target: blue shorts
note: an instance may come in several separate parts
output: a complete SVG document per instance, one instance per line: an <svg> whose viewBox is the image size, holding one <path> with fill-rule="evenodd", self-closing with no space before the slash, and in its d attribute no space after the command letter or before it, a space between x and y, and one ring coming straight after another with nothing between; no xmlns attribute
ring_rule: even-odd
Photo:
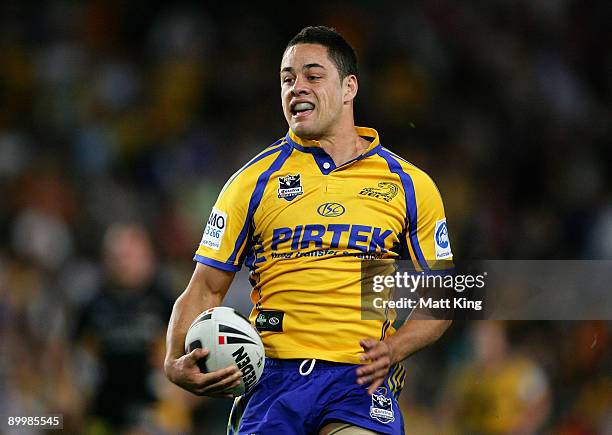
<svg viewBox="0 0 612 435"><path fill-rule="evenodd" d="M262 376L257 385L245 395L236 399L230 415L228 434L255 434L259 435L276 434L317 434L322 427L333 421L344 422L385 434L403 434L403 420L397 400L403 384L404 372L403 366L397 365L393 366L384 384L373 395L369 395L365 386L356 384L356 371L359 365L336 363L316 360L312 372L306 375L300 374L300 366L304 360L283 360L267 358ZM311 365L308 359L306 367Z"/></svg>

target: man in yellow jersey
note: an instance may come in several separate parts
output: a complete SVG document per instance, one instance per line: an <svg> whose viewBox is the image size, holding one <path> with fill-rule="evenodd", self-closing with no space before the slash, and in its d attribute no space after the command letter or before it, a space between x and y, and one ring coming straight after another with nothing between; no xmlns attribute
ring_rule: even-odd
<svg viewBox="0 0 612 435"><path fill-rule="evenodd" d="M405 375L400 362L411 354L438 339L449 325L449 321L410 319L396 332L388 319L361 320L361 258L409 259L426 271L428 260L452 259L442 201L433 181L423 172L382 146L377 130L354 126L353 104L358 88L356 56L352 48L335 30L324 27L306 27L289 42L281 60L280 73L282 107L290 129L285 136L258 154L228 180L215 204L195 256L196 268L187 289L176 301L168 329L165 371L171 381L196 394L218 397L239 383L240 373L236 366L209 373L201 373L196 362L208 355L208 349L196 349L185 356L183 346L186 331L197 314L210 307L221 305L236 271L245 263L251 271L253 309L249 318L260 332L267 356L265 370L257 386L236 401L230 420L231 433L279 434L330 433L403 433L403 421L396 401Z"/></svg>

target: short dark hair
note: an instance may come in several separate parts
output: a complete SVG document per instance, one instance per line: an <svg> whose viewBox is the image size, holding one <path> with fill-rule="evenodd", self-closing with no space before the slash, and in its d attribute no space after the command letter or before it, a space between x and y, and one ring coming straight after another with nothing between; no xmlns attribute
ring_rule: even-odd
<svg viewBox="0 0 612 435"><path fill-rule="evenodd" d="M355 52L351 45L333 28L322 26L310 26L304 28L289 41L284 51L293 46L299 44L318 44L327 48L329 57L335 64L338 70L341 80L350 75L358 75L357 58Z"/></svg>

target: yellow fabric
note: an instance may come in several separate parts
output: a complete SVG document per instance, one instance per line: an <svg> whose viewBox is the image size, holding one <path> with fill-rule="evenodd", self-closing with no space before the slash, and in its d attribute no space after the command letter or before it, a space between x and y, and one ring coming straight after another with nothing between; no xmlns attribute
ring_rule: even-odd
<svg viewBox="0 0 612 435"><path fill-rule="evenodd" d="M523 357L513 357L492 367L483 367L475 364L460 371L456 376L451 386L451 393L457 402L455 421L464 433L485 433L496 434L511 433L515 431L526 413L530 412L529 408L535 399L543 395L546 390L546 381L540 369L528 359Z"/></svg>
<svg viewBox="0 0 612 435"><path fill-rule="evenodd" d="M360 295L360 259L365 258L409 258L417 262L418 254L426 260L451 259L450 248L436 247L435 233L446 229L442 200L434 183L424 172L380 146L378 133L374 129L357 127L357 132L372 143L362 156L337 168L316 141L303 141L290 131L284 138L263 151L229 179L216 202L195 257L197 261L227 270L238 270L244 260L251 270L254 286L251 296L254 307L250 317L254 325L259 309L284 311L283 332L261 332L267 356L275 358L311 358L350 363L359 363L359 340L366 337L381 339L393 333L392 319L361 320ZM422 254L414 252L415 246Z"/></svg>

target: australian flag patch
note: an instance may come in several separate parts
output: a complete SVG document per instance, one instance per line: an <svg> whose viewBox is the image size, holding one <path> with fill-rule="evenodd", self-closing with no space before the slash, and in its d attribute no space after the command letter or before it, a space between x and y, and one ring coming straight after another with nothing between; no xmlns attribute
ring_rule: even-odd
<svg viewBox="0 0 612 435"><path fill-rule="evenodd" d="M298 196L303 194L303 189L301 183L301 174L292 175L292 174L285 175L287 176L277 178L279 182L278 194L278 198L282 198L288 201L290 201L294 199Z"/></svg>

